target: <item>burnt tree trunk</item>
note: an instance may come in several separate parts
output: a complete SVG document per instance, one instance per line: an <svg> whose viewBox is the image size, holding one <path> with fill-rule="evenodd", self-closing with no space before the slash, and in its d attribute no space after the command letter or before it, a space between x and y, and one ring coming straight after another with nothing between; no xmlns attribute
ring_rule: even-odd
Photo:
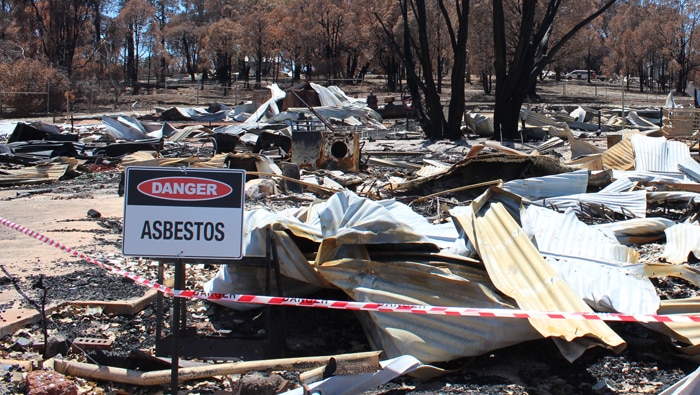
<svg viewBox="0 0 700 395"><path fill-rule="evenodd" d="M126 66L127 82L132 89L132 93L135 93L137 82L138 82L137 67L135 51L134 33L134 29L133 24L129 24L128 26L126 38L126 51L127 49Z"/></svg>
<svg viewBox="0 0 700 395"><path fill-rule="evenodd" d="M456 63L452 68L451 79L452 94L447 119L444 114L439 91L439 87L435 80L433 63L434 55L431 50L428 28L434 22L428 20L425 0L403 0L399 2L403 24L403 35L401 44L395 37L391 28L387 27L376 12L375 17L380 22L392 48L403 65L406 72L407 85L418 120L427 138L432 140L443 139L458 139L462 137L461 126L464 110L464 83L466 67L466 48L468 28L469 1L456 1L449 4L457 10L456 14L447 10L445 0L436 1L442 18L438 21L447 27ZM451 18L454 14L458 20L454 22L458 30L455 32Z"/></svg>
<svg viewBox="0 0 700 395"><path fill-rule="evenodd" d="M494 43L496 87L494 118L494 139L518 139L519 117L520 110L530 90L536 83L538 77L552 58L576 33L614 4L616 0L608 0L591 14L581 20L557 41L550 46L551 34L561 2L560 0L551 0L543 2L536 0L522 0L520 8L520 21L506 21L503 0L493 0L493 35ZM508 27L517 24L517 41L513 51L508 51L507 39L513 34ZM537 12L540 7L544 9L543 13Z"/></svg>

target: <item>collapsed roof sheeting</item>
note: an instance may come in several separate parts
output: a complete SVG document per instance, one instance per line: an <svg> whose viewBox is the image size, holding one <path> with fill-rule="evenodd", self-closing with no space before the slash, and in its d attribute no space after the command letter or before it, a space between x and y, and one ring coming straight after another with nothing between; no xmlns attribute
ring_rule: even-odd
<svg viewBox="0 0 700 395"><path fill-rule="evenodd" d="M394 185L394 191L400 193L412 193L424 196L431 194L434 190L447 190L458 186L471 185L501 179L505 181L565 173L574 170L564 165L554 158L546 156L520 156L508 155L506 156L491 156L467 158L451 166L448 170L432 176L418 178L402 182L398 185Z"/></svg>
<svg viewBox="0 0 700 395"><path fill-rule="evenodd" d="M588 170L578 170L572 172L540 177L534 177L523 179L509 181L503 184L503 189L519 195L528 199L537 199L582 193L586 192L588 185Z"/></svg>
<svg viewBox="0 0 700 395"><path fill-rule="evenodd" d="M139 121L135 118L123 115L114 117L105 115L102 118L107 133L116 140L121 140L134 141L151 139L151 136L148 136L148 132Z"/></svg>
<svg viewBox="0 0 700 395"><path fill-rule="evenodd" d="M605 193L626 192L633 191L638 184L628 178L624 177L620 178L614 180L604 188L599 191Z"/></svg>
<svg viewBox="0 0 700 395"><path fill-rule="evenodd" d="M65 176L66 174L74 165L65 163L54 163L34 166L11 170L0 169L0 185L4 186L17 185L23 185L45 183L55 181Z"/></svg>
<svg viewBox="0 0 700 395"><path fill-rule="evenodd" d="M79 136L75 133L64 133L55 125L51 125L43 123L36 123L30 124L22 122L17 122L13 131L8 138L8 143L37 140L64 141L68 141L77 142Z"/></svg>
<svg viewBox="0 0 700 395"><path fill-rule="evenodd" d="M317 265L330 260L338 259L342 257L356 257L365 258L369 256L367 251L368 245L381 244L402 244L401 250L410 249L410 244L424 245L424 247L414 246L422 250L437 251L435 244L425 235L417 233L413 228L401 219L408 211L401 209L403 205L392 200L377 202L362 198L350 192L343 192L333 195L318 213L323 239L316 258Z"/></svg>
<svg viewBox="0 0 700 395"><path fill-rule="evenodd" d="M659 306L659 299L654 286L646 276L641 265L633 265L638 261L639 255L636 251L619 243L616 238L610 238L603 232L580 221L570 210L563 214L535 206L529 206L522 217L523 227L528 233L533 235L535 244L545 258L563 279L573 287L581 297L597 310L633 314L655 314ZM598 281L589 281L594 277Z"/></svg>
<svg viewBox="0 0 700 395"><path fill-rule="evenodd" d="M626 314L657 314L660 301L653 284L645 274L643 265L619 265L605 261L588 259L577 257L564 257L547 254L543 254L544 258L568 284L596 311L615 312Z"/></svg>
<svg viewBox="0 0 700 395"><path fill-rule="evenodd" d="M336 286L344 290L353 300L372 303L412 304L442 306L468 306L476 308L496 308L511 309L515 308L513 301L496 291L483 268L476 267L466 261L441 259L438 255L419 259L397 255L398 260L381 261L354 259L342 259L325 263L318 268L319 272ZM495 318L432 316L408 314L389 314L376 312L367 314L372 325L363 320L370 340L375 348L381 349L390 357L405 354L410 354L427 363L454 360L465 356L478 355L494 349L541 337L525 320L511 320Z"/></svg>
<svg viewBox="0 0 700 395"><path fill-rule="evenodd" d="M231 110L227 108L214 112L209 112L207 109L199 107L174 107L169 109L161 111L159 114L159 119L166 121L180 121L191 120L199 122L213 122L226 120Z"/></svg>
<svg viewBox="0 0 700 395"><path fill-rule="evenodd" d="M630 123L632 125L647 132L653 132L661 129L661 127L646 118L639 115L637 111L630 111L627 117L627 119Z"/></svg>
<svg viewBox="0 0 700 395"><path fill-rule="evenodd" d="M647 199L650 204L656 204L660 205L669 204L675 204L691 206L692 205L700 205L700 193L684 191L656 191L647 193Z"/></svg>
<svg viewBox="0 0 700 395"><path fill-rule="evenodd" d="M603 154L603 168L608 169L629 170L634 169L635 164L634 149L630 140L630 139L625 138L608 149Z"/></svg>
<svg viewBox="0 0 700 395"><path fill-rule="evenodd" d="M275 232L277 252L281 271L285 276L313 286L341 288L355 300L362 301L433 304L457 306L464 305L488 308L514 308L513 302L490 287L487 274L475 261L465 258L434 254L438 250L430 246L431 239L417 232L409 222L425 229L429 227L427 221L401 203L391 200L375 202L357 196L349 192L335 194L327 202L317 202L304 209L279 213L256 210L246 215L244 248L245 256L263 256L266 246L266 228L271 226ZM461 317L426 317L414 315L371 313L364 324L375 345L391 356L409 352L422 361L437 362L472 355L539 337L526 321ZM264 275L247 272L238 265L226 265L204 288L206 292L224 293L252 291L250 287L264 287ZM305 257L316 252L316 262L310 262ZM318 250L300 250L299 244ZM234 308L246 307L225 304ZM287 232L299 239L293 240ZM300 243L300 238L309 241Z"/></svg>
<svg viewBox="0 0 700 395"><path fill-rule="evenodd" d="M700 258L700 226L696 223L680 223L665 229L666 242L662 256L670 263L678 264L688 262L689 253L692 253L696 258Z"/></svg>
<svg viewBox="0 0 700 395"><path fill-rule="evenodd" d="M700 182L700 165L696 160L691 157L686 158L681 160L678 164L678 169L687 176L691 178L695 182Z"/></svg>
<svg viewBox="0 0 700 395"><path fill-rule="evenodd" d="M340 107L343 105L343 101L332 91L328 88L322 86L318 84L310 82L310 85L318 95L321 105L325 107Z"/></svg>
<svg viewBox="0 0 700 395"><path fill-rule="evenodd" d="M287 94L279 88L277 84L272 85L267 87L271 92L271 97L267 101L257 108L255 112L251 114L249 118L244 121L243 124L248 125L255 124L259 122L265 115L268 111L272 116L279 114L279 108L277 102L283 99Z"/></svg>
<svg viewBox="0 0 700 395"><path fill-rule="evenodd" d="M387 127L381 123L381 119L375 111L367 108L347 106L345 107L315 107L314 111L326 119L338 119L343 121L343 123L349 126L359 126L363 125L386 131ZM299 119L299 114L303 114L308 118L315 116L311 110L304 108L289 108L285 113L281 113L272 117L267 120L269 123L273 123L289 121L294 121Z"/></svg>
<svg viewBox="0 0 700 395"><path fill-rule="evenodd" d="M627 245L652 243L662 240L665 236L664 230L674 225L675 221L665 218L655 217L653 218L635 218L627 220L595 225L592 227L597 228L615 238L622 244Z"/></svg>
<svg viewBox="0 0 700 395"><path fill-rule="evenodd" d="M637 262L640 254L633 249L620 244L616 239L611 239L604 233L580 221L574 214L573 210L568 210L564 213L560 213L547 209L530 205L526 211L526 215L522 216L523 227L534 236L538 248L541 252L555 255L580 257L610 262L616 262L624 264L633 264Z"/></svg>
<svg viewBox="0 0 700 395"><path fill-rule="evenodd" d="M2 145L0 143L0 158L7 162L13 162L28 165L50 161L52 158L61 157L79 157L84 148L83 144L67 141L38 141L34 140L25 142L21 141Z"/></svg>
<svg viewBox="0 0 700 395"><path fill-rule="evenodd" d="M568 115L558 114L551 114L551 117L543 114L539 114L533 111L526 109L520 109L520 117L527 125L536 127L555 126L561 128L567 126L573 129L591 131L598 131L599 127L596 125L590 123L580 122ZM608 127L603 125L602 130L608 130Z"/></svg>
<svg viewBox="0 0 700 395"><path fill-rule="evenodd" d="M650 137L638 134L630 137L634 149L635 157L635 169L639 171L670 172L678 172L678 164L690 157L690 153L689 148L686 144L679 141L670 141L663 137Z"/></svg>
<svg viewBox="0 0 700 395"><path fill-rule="evenodd" d="M248 130L264 128L270 126L265 119L268 117L272 117L279 114L280 112L277 102L285 98L286 93L279 88L277 84L266 87L271 90L271 97L261 105L240 124L225 125L214 129L215 132L236 135L244 134Z"/></svg>
<svg viewBox="0 0 700 395"><path fill-rule="evenodd" d="M635 217L642 218L646 217L647 200L646 191L637 191L617 193L593 193L577 194L565 196L552 197L533 201L533 203L544 207L553 207L561 211L572 209L578 212L585 212L586 208L581 206L585 206L600 212L607 210L623 215L627 215L631 214Z"/></svg>
<svg viewBox="0 0 700 395"><path fill-rule="evenodd" d="M502 201L510 201L509 205L515 204L514 198L506 195L493 196L499 194L498 188L492 187L469 206L459 208L451 211L456 222L476 248L485 265L491 279L500 291L514 298L521 309L537 311L565 311L588 312L592 310L560 276L551 268L511 214ZM625 347L624 341L603 322L591 321L558 321L542 318L529 318L530 323L544 336L555 338L571 343L556 342L565 357L572 362L577 358L589 347L596 344L604 346L619 352Z"/></svg>
<svg viewBox="0 0 700 395"><path fill-rule="evenodd" d="M550 136L558 137L569 141L572 158L577 158L588 155L598 154L603 152L603 150L588 142L576 138L568 125L564 124L562 128L555 126L549 126L547 130Z"/></svg>
<svg viewBox="0 0 700 395"><path fill-rule="evenodd" d="M687 181L686 176L680 172L664 173L656 171L638 171L634 170L628 171L613 170L613 179L627 179L633 182L644 183L660 182L673 183L677 183L679 184Z"/></svg>

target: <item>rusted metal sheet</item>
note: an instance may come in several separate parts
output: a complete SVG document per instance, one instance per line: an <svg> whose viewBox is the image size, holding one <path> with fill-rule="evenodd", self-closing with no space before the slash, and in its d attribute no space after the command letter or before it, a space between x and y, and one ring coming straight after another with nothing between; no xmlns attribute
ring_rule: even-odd
<svg viewBox="0 0 700 395"><path fill-rule="evenodd" d="M664 230L676 223L672 220L659 217L653 217L651 218L634 218L629 220L612 222L593 226L615 238L621 243L625 245L644 244L658 242L664 239Z"/></svg>
<svg viewBox="0 0 700 395"><path fill-rule="evenodd" d="M327 262L317 268L324 278L345 292L354 300L369 302L442 306L468 306L476 308L491 308L516 309L515 301L496 290L484 268L467 258L443 256L439 254L416 256L394 254L383 261L368 259L343 259ZM388 358L405 354L413 355L424 363L431 363L478 355L513 344L541 338L526 320L511 320L499 318L440 316L431 316L412 314L393 314L363 312L361 318L365 323L363 327L368 328L370 341L383 350Z"/></svg>
<svg viewBox="0 0 700 395"><path fill-rule="evenodd" d="M634 151L631 141L628 139L623 139L603 153L603 167L606 169L629 170L634 169L635 164Z"/></svg>
<svg viewBox="0 0 700 395"><path fill-rule="evenodd" d="M292 133L292 162L298 164L300 168L310 170L323 169L359 172L360 154L359 132L339 132L335 133L327 131L299 131Z"/></svg>
<svg viewBox="0 0 700 395"><path fill-rule="evenodd" d="M539 311L565 311L588 312L592 310L552 268L545 260L513 216L512 212L518 202L493 187L470 206L451 211L456 222L476 248L493 283L502 292L514 298L521 309ZM531 318L529 323L544 336L556 338L569 342L584 342L575 346L560 341L556 344L561 348L563 355L570 361L578 358L587 346L596 343L618 352L625 348L625 341L603 322L591 321L556 321L549 319Z"/></svg>
<svg viewBox="0 0 700 395"><path fill-rule="evenodd" d="M319 98L317 93L309 87L305 89L303 87L299 89L292 89L288 90L285 98L282 105L282 111L286 111L290 108L301 107L305 107L307 104L311 106L320 106L321 102Z"/></svg>

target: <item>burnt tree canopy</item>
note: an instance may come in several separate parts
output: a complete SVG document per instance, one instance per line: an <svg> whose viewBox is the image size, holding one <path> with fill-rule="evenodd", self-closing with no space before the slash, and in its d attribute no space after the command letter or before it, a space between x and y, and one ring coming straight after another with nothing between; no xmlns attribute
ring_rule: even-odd
<svg viewBox="0 0 700 395"><path fill-rule="evenodd" d="M375 11L375 17L379 22L392 48L405 70L408 89L412 98L411 102L418 115L418 119L427 138L432 139L458 139L462 137L461 124L465 106L464 101L465 77L467 58L466 52L468 33L469 1L452 1L438 0L433 8L426 6L425 0L399 0L400 17L397 21L398 33ZM439 37L440 31L435 29L439 26L446 29L449 40L452 61L450 86L452 94L446 118L440 98L440 87L439 80L442 76L434 72L436 59L440 59L440 48L435 46L435 34Z"/></svg>
<svg viewBox="0 0 700 395"><path fill-rule="evenodd" d="M517 6L519 20L515 21L505 16L504 0L493 0L493 37L494 43L496 84L494 118L494 139L517 139L521 107L532 87L545 67L562 47L578 32L614 4L616 0L605 0L601 3L596 1L591 13L561 35L559 39L551 43L553 29L564 0L552 0L541 2L534 0L521 0ZM517 21L514 32L509 28ZM506 40L511 40L509 46Z"/></svg>

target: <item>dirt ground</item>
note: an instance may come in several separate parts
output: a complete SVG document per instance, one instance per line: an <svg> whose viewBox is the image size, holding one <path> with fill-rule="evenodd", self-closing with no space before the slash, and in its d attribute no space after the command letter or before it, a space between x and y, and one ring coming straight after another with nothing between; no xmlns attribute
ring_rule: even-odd
<svg viewBox="0 0 700 395"><path fill-rule="evenodd" d="M266 88L272 81L264 81L260 90L253 89L251 84L247 86L242 82L235 82L233 86L226 89L213 82L203 85L191 82L188 78L180 76L169 80L167 87L140 89L136 95L128 91L121 93L116 99L109 89L85 92L77 97L71 113L61 112L50 114L39 113L34 119L44 119L48 121L61 122L73 116L77 118L97 116L107 113L141 114L145 115L154 113L157 108L168 108L176 106L195 106L206 107L214 103L220 103L232 106L250 100L260 103L270 94ZM646 90L640 93L638 86L632 86L623 92L622 82L565 80L557 81L546 79L538 83L537 92L540 97L530 99L525 103L525 107L540 106L573 105L582 104L594 106L633 106L641 108L663 104L668 93ZM390 100L400 104L401 92L387 92L385 79L378 75L368 75L363 81L352 84L339 85L344 92L352 97L365 99L370 93L376 94L380 105ZM485 95L477 78L473 76L472 81L465 86L467 110L492 110L493 95ZM448 103L450 97L449 82L445 79L441 96L443 103ZM675 95L677 103L685 105L692 105L692 98ZM277 82L280 88L285 89L295 85L291 80L282 80ZM325 81L311 81L325 86Z"/></svg>
<svg viewBox="0 0 700 395"><path fill-rule="evenodd" d="M623 394L658 393L695 369L697 363L680 358L661 336L639 325L621 324L614 327L630 345L620 356L601 350L591 350L575 363L567 363L550 340L526 343L463 361L456 373L428 382L421 382L407 377L398 379L367 394ZM49 305L79 299L98 300L137 297L145 291L141 287L105 274L103 270L6 226L0 226L0 306L5 339L0 357L14 359L37 358L31 349L16 349L17 339L21 337L37 338L41 328L35 323L15 328L10 323L36 314L36 304L41 298L41 285L50 287ZM124 209L123 198L117 194L120 171L112 170L83 174L76 178L45 185L0 188L0 217L39 233L101 261L121 260L121 221ZM154 303L134 317L112 316L93 311L59 309L52 317L55 327L51 333L71 338L82 336L108 337L114 340L114 354L127 355L132 348L153 349ZM307 311L301 312L290 313L288 340L291 345L290 355L306 356L365 351L369 347L360 327L350 316L337 313ZM576 82L548 82L541 85L541 100L526 105L569 108L578 104L594 106L617 106L623 103L622 92L600 82L593 85ZM253 96L253 91L220 92L214 88L198 92L189 86L163 94L147 93L129 98L124 96L116 111L150 113L156 106L203 105L216 101L232 104ZM236 393L230 377L183 384L181 392L194 394ZM201 303L194 303L189 307L195 316L194 322L213 330L215 318L234 320L244 318ZM140 388L101 383L89 387L92 393L124 393L157 394L167 390L163 388ZM641 107L662 105L667 95L628 93L624 97L625 105ZM369 80L361 85L342 87L350 96L365 97L370 91L388 97L395 95L382 92L382 80ZM492 102L473 85L469 92L469 108L488 112ZM88 120L96 115L78 107L72 117ZM201 267L202 279L214 273L216 269ZM5 393L19 390L6 382ZM689 102L690 98L678 98L679 103ZM132 98L139 103L133 108L130 104ZM152 262L147 270L156 272ZM58 120L70 118L63 114ZM292 376L300 372L286 372Z"/></svg>

